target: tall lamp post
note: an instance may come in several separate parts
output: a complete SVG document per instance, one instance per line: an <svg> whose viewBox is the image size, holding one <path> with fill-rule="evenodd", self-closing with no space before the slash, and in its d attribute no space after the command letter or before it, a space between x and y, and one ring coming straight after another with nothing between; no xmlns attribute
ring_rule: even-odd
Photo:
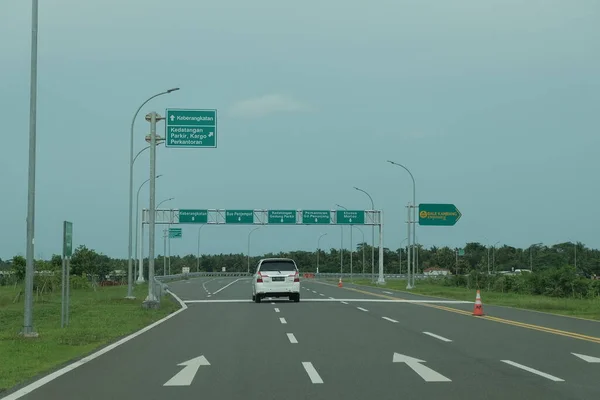
<svg viewBox="0 0 600 400"><path fill-rule="evenodd" d="M166 242L168 239L169 258L168 263L168 267L170 271L170 236L168 227L165 233L164 231L165 237L165 247L167 247ZM167 257L166 253L167 253L166 249L164 249L163 262L163 276L166 275L167 265ZM162 204L169 201L174 200L174 197L172 197L161 201L156 207L157 211L159 209ZM170 224L168 226L170 229Z"/></svg>
<svg viewBox="0 0 600 400"><path fill-rule="evenodd" d="M133 285L132 266L133 261L132 258L132 251L133 233L132 235L133 211L133 168L135 159L134 156L134 126L137 116L142 108L151 100L157 97L179 90L179 88L173 88L166 91L155 94L142 103L136 111L131 122L130 133L130 154L129 158L130 162L129 173L129 198L128 237L128 296L129 298L133 297L132 293ZM35 0L37 4L37 0Z"/></svg>
<svg viewBox="0 0 600 400"><path fill-rule="evenodd" d="M34 273L34 250L35 186L36 160L36 127L37 105L37 65L38 31L38 0L32 0L32 14L30 80L30 104L28 166L28 195L26 227L26 265L25 276L24 321L21 334L25 337L36 337L39 335L34 331L33 324L33 295Z"/></svg>
<svg viewBox="0 0 600 400"><path fill-rule="evenodd" d="M257 227L249 231L248 235L247 246L248 246L247 251L247 272L249 275L250 269L250 242L251 234L255 231L261 228L262 227Z"/></svg>
<svg viewBox="0 0 600 400"><path fill-rule="evenodd" d="M501 242L499 241L498 241L493 245L492 262L492 268L494 271L494 272L496 271L495 266L495 253L496 245Z"/></svg>
<svg viewBox="0 0 600 400"><path fill-rule="evenodd" d="M412 221L409 220L409 229L412 228L412 246L410 243L410 234L409 237L409 248L412 248L413 255L412 260L412 274L409 274L409 281L406 289L411 289L415 285L414 279L414 275L416 271L416 258L414 254L414 246L416 242L416 186L414 177L410 170L405 166L399 163L394 162L388 160L389 163L402 168L408 172L412 180L413 186L412 218ZM410 265L410 255L411 257L410 250L408 254ZM412 275L412 284L410 281ZM414 227L410 225L414 223Z"/></svg>
<svg viewBox="0 0 600 400"><path fill-rule="evenodd" d="M341 236L340 255L340 274L343 274L343 226L340 225L341 231ZM350 240L350 252L351 250L350 257L350 269L352 272L352 229L350 232L351 237ZM338 204L336 204L337 207L345 210L349 210L347 208Z"/></svg>
<svg viewBox="0 0 600 400"><path fill-rule="evenodd" d="M139 255L138 250L138 239L139 225L138 227L139 221L139 198L140 192L143 186L150 181L150 177L147 180L142 183L139 187L137 191L136 198L136 208L135 206L136 214L136 220L135 227L136 225L135 241L136 259L137 259ZM133 297L131 292L127 294L129 298ZM161 174L156 176L157 179L163 175ZM142 283L143 281L143 274L139 274L142 276ZM142 256L139 258L143 260ZM144 150L148 148L149 148L149 146L144 149ZM134 270L134 276L136 275ZM130 294L131 294L131 297L129 297ZM143 243L143 238L142 241Z"/></svg>
<svg viewBox="0 0 600 400"><path fill-rule="evenodd" d="M374 246L375 242L375 230L374 232L375 227L376 226L372 225L372 244L371 259L372 275L372 279L373 283L375 281L374 266L374 258L375 250ZM372 198L370 194L364 190L360 188L356 187L354 187L354 189L363 193L368 196L371 202L371 208L373 212L374 210L374 203Z"/></svg>
<svg viewBox="0 0 600 400"><path fill-rule="evenodd" d="M320 235L317 242L317 260L316 269L316 273L319 274L319 263L320 245L320 241L322 237L327 235L327 233L324 233Z"/></svg>

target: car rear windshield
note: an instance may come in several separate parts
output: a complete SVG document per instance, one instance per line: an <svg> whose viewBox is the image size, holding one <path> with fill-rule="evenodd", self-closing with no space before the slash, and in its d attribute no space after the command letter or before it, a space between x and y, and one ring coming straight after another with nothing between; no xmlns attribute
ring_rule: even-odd
<svg viewBox="0 0 600 400"><path fill-rule="evenodd" d="M260 271L295 271L296 269L295 264L291 261L263 261L260 267Z"/></svg>

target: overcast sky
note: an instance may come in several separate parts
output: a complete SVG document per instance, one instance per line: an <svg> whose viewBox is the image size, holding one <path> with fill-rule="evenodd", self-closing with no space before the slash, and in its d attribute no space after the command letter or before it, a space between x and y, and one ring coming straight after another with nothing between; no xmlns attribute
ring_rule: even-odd
<svg viewBox="0 0 600 400"><path fill-rule="evenodd" d="M353 209L370 208L369 199L352 186L365 188L385 214L384 245L395 249L406 236L405 205L412 198L410 176L402 169L385 163L389 159L405 164L417 179L417 202L454 203L464 215L455 227L419 227L417 237L425 246L461 246L470 241L526 246L539 242L577 241L599 248L600 86L600 5L599 1L482 0L307 0L300 2L273 0L160 0L57 0L40 2L39 25L38 145L35 255L47 258L61 251L62 220L74 222L74 245L84 244L110 256L126 257L127 245L129 127L135 110L147 97L175 86L182 90L149 102L136 121L135 150L143 148L148 125L143 116L153 110L163 114L168 107L218 109L218 149L158 148L157 202L175 196L169 205L176 208L332 209L337 203ZM0 259L25 253L27 189L31 1L2 0L0 16L0 114L2 121L0 156ZM252 253L315 248L319 233L329 233L320 243L325 249L340 245L340 227L264 227L252 235ZM202 253L246 252L248 226L209 226L202 230ZM196 253L197 228L183 226L183 239L172 241L172 253ZM147 151L135 164L135 189L149 176ZM148 206L148 186L141 190L143 206ZM362 231L370 241L370 227ZM355 230L354 242L363 237Z"/></svg>

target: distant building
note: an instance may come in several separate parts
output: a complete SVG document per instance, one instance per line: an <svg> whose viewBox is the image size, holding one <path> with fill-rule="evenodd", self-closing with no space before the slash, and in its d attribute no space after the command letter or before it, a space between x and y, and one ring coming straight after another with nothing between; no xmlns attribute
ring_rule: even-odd
<svg viewBox="0 0 600 400"><path fill-rule="evenodd" d="M450 275L450 270L442 268L436 267L430 267L423 270L423 274L426 276L441 276Z"/></svg>

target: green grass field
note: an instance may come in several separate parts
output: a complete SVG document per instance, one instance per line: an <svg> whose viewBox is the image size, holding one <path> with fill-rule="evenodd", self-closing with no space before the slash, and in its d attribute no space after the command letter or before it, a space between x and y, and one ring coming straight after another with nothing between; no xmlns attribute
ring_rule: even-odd
<svg viewBox="0 0 600 400"><path fill-rule="evenodd" d="M600 320L600 298L590 299L568 298L561 298L533 295L527 295L512 293L502 293L481 289L481 295L484 304L500 305L532 310L552 313L596 320ZM446 298L450 299L471 301L475 300L476 289L469 289L462 287L454 287L439 285L433 283L417 282L415 288L409 291L406 290L406 280L387 280L383 287L390 289L413 293ZM383 286L374 284L369 280L355 280L354 283L364 285L381 287Z"/></svg>
<svg viewBox="0 0 600 400"><path fill-rule="evenodd" d="M61 292L48 294L34 299L33 327L39 334L38 338L25 339L18 336L23 324L23 297L16 303L12 303L21 287L0 287L0 393L39 374L49 371L69 361L83 356L102 346L115 341L160 319L178 309L179 305L168 297L164 297L159 310L144 310L141 304L147 293L147 285L135 285L135 300L124 299L127 290L126 286L114 287L98 287L95 291L91 289L71 290L70 325L64 329L60 328L61 313Z"/></svg>

